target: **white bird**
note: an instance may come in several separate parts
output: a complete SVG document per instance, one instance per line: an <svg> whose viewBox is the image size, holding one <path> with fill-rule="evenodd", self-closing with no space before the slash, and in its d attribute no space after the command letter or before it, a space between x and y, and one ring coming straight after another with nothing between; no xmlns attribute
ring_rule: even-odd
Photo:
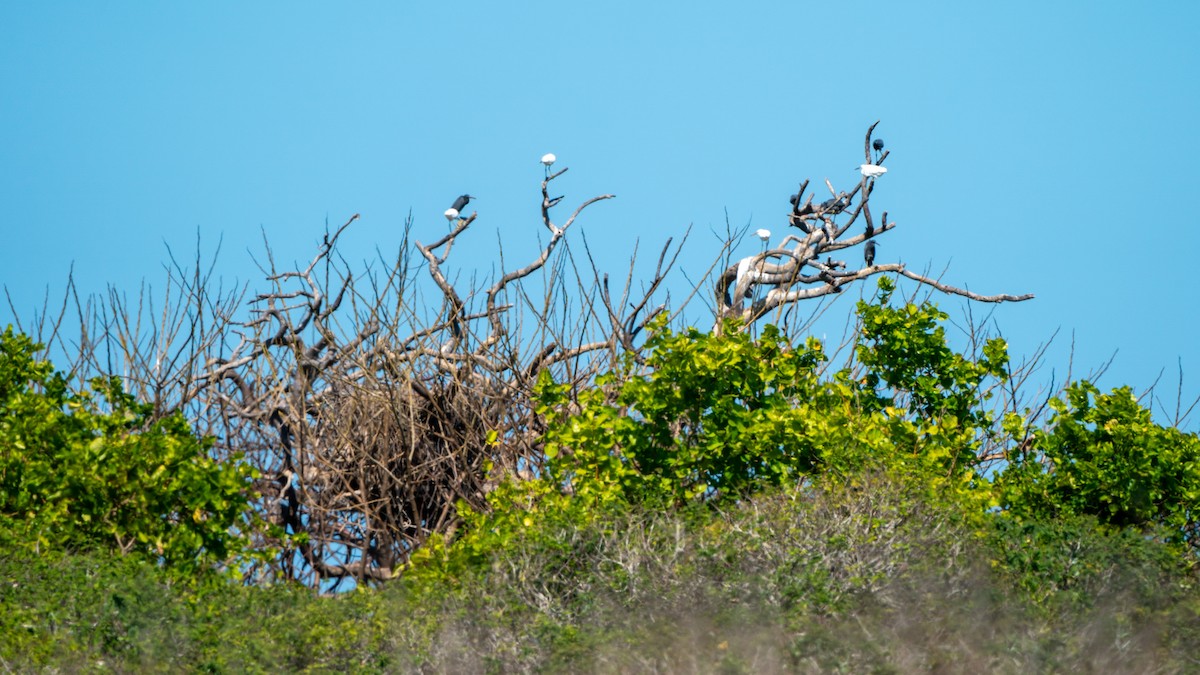
<svg viewBox="0 0 1200 675"><path fill-rule="evenodd" d="M768 241L771 235L770 231L766 229L760 228L755 231L756 236L764 243Z"/></svg>
<svg viewBox="0 0 1200 675"><path fill-rule="evenodd" d="M862 164L859 168L862 175L866 177L877 177L882 175L887 172L887 168L872 164Z"/></svg>
<svg viewBox="0 0 1200 675"><path fill-rule="evenodd" d="M454 208L449 208L443 213L448 221L452 222L459 217L460 214L458 210Z"/></svg>
<svg viewBox="0 0 1200 675"><path fill-rule="evenodd" d="M548 168L555 163L557 157L552 153L548 153L543 155L540 161L544 166Z"/></svg>

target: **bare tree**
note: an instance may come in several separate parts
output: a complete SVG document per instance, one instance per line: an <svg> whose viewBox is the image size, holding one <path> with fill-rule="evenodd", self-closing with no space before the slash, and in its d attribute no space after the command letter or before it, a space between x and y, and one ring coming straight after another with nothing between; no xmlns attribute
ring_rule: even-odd
<svg viewBox="0 0 1200 675"><path fill-rule="evenodd" d="M980 295L910 271L903 264L874 264L874 240L896 227L885 210L877 226L869 204L877 178L865 173L850 192L838 192L829 180L824 181L832 198L814 205L814 193L805 194L810 181L804 180L793 200L793 210L788 216L788 225L798 229L801 234L788 234L776 247L739 260L718 275L716 289L718 327L722 318L739 317L749 326L761 318L795 303L842 292L850 284L878 274L892 273L909 278L945 293L958 295L980 302L1013 302L1031 299L1033 295ZM853 269L848 263L833 256L861 244L869 246L871 252L864 256L865 266ZM867 130L864 146L866 165L882 165L889 153L884 151L878 160L871 158L872 134L877 122ZM861 220L863 227L860 233L848 234Z"/></svg>
<svg viewBox="0 0 1200 675"><path fill-rule="evenodd" d="M542 220L550 238L530 261L485 285L456 285L447 265L455 242L469 233L478 213L454 219L449 232L431 243L407 239L391 268L378 275L356 275L337 253L337 242L356 217L329 234L306 268L280 272L272 260L266 272L273 288L250 299L253 317L233 326L239 340L198 375L200 406L228 453L243 452L261 472L262 511L279 529L263 542L285 547L277 572L312 584L352 577L359 580L387 580L430 535L454 530L459 500L482 509L487 491L505 475L530 476L540 468L539 424L531 397L541 371L550 370L557 381L583 386L627 348L658 309L646 310L679 252L667 242L652 284L641 297L612 299L607 281L590 263L586 274L577 269L565 245L567 233L585 209L613 195L603 195L583 201L560 225L551 216L561 197L550 198L549 185L567 170L562 169L542 182ZM430 305L441 307L434 315L423 314ZM438 301L428 302L424 294L431 289ZM571 297L584 303L572 308Z"/></svg>

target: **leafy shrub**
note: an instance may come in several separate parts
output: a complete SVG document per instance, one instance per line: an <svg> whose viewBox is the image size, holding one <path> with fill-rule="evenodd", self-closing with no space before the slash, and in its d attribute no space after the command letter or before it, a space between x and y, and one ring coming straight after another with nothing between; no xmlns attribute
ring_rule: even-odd
<svg viewBox="0 0 1200 675"><path fill-rule="evenodd" d="M921 450L926 466L940 468L944 476L970 476L977 468L982 440L994 438L996 432L993 415L986 404L991 397L987 382L1002 383L1007 379L1009 360L1005 341L998 338L987 340L978 359L969 358L950 349L942 324L949 316L930 303L889 306L895 284L885 278L878 282L880 293L875 303L860 301L857 307L861 328L857 341L856 355L866 371L861 384L874 395L860 397L865 409L886 412L891 423L888 434L898 451L910 445Z"/></svg>
<svg viewBox="0 0 1200 675"><path fill-rule="evenodd" d="M1047 519L1089 516L1108 526L1153 532L1178 545L1200 551L1200 437L1153 423L1149 410L1140 406L1129 387L1118 388L1106 395L1086 380L1068 386L1065 400L1055 398L1049 403L1054 412L1047 428L1035 430L1032 439L1017 452L996 482L1004 504L1014 515Z"/></svg>
<svg viewBox="0 0 1200 675"><path fill-rule="evenodd" d="M34 358L40 346L8 327L0 337L0 548L44 552L95 548L143 555L184 573L223 562L242 549L245 543L233 530L246 516L253 469L235 462L219 463L208 454L209 442L195 437L181 413L155 418L149 405L137 403L116 378L92 380L90 390L73 393L49 362Z"/></svg>

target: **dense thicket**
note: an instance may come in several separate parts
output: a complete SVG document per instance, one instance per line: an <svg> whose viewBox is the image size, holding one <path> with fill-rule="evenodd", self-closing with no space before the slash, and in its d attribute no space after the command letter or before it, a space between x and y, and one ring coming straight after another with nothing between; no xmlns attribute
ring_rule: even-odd
<svg viewBox="0 0 1200 675"><path fill-rule="evenodd" d="M131 305L119 294L75 304L82 327L74 342L44 312L31 337L9 327L0 337L0 661L6 669L251 672L268 671L913 671L1189 670L1200 642L1196 576L1200 538L1200 437L1156 422L1128 387L1104 393L1088 381L1071 382L1055 396L1028 389L1034 364L1012 365L1005 342L970 324L956 346L946 334L947 314L927 300L896 298L896 277L989 303L1031 297L975 295L867 256L858 268L834 257L894 229L886 214L876 227L869 205L878 170L823 204L797 194L779 246L715 267L713 322L706 330L688 327L659 295L679 249L664 245L650 284L615 291L588 256L571 251L564 235L593 197L556 225L549 188L564 168L542 181L542 217L550 239L524 264L483 283L459 284L448 258L478 216L462 214L432 244L410 239L383 269L351 270L336 245L356 217L325 237L308 266L280 270L268 254L267 289L250 297L215 290L207 275L174 265L163 305ZM857 304L853 329L839 347L814 339L796 302L839 293L874 276L875 296ZM69 357L66 372L57 372L35 336Z"/></svg>
<svg viewBox="0 0 1200 675"><path fill-rule="evenodd" d="M53 665L63 671L202 672L914 672L1193 671L1200 635L1194 577L1171 550L1128 530L1110 531L1088 516L1035 524L997 517L974 523L883 476L873 474L848 485L812 491L773 490L722 509L615 509L586 525L561 521L516 533L502 554L454 569L402 578L378 589L321 597L293 584L256 587L212 583L189 589L172 582L160 567L125 556L0 556L0 655L4 667L20 672Z"/></svg>
<svg viewBox="0 0 1200 675"><path fill-rule="evenodd" d="M536 391L546 459L537 473L515 474L489 491L484 509L462 505L463 523L452 537L434 537L416 555L403 577L380 588L325 598L289 584L235 585L153 548L115 546L129 536L112 524L94 534L74 501L39 498L62 509L5 509L6 538L41 528L40 546L9 546L0 560L0 655L6 666L236 672L322 670L391 671L566 670L767 672L889 669L1024 672L1076 667L1187 671L1200 640L1193 529L1197 492L1197 437L1155 424L1124 388L1103 396L1087 383L1073 385L1038 426L1010 410L998 421L991 400L1008 375L1004 344L991 340L973 357L947 348L941 314L933 305L894 304L886 281L877 302L862 304L854 360L832 371L819 341L795 344L769 326L756 337L732 324L716 334L654 326L642 359L629 358L590 387L570 387L544 376ZM198 485L163 480L157 440L163 428L119 406L99 417L62 387L46 363L31 359L33 345L10 332L4 336L4 422L5 452L5 484L24 486L28 475L65 475L98 494L82 503L99 504L128 476L145 504L165 504L142 524L173 532L204 523L230 531L230 521L191 517ZM115 437L140 448L134 467L88 473L70 461L96 461L85 449ZM193 452L169 466L214 472L203 484L248 487L245 471ZM262 551L232 535L196 560L211 571ZM49 420L34 444L30 410Z"/></svg>

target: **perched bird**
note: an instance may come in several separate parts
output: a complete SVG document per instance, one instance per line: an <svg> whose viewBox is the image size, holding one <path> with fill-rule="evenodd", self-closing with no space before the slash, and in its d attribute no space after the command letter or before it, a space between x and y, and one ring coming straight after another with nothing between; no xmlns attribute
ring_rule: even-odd
<svg viewBox="0 0 1200 675"><path fill-rule="evenodd" d="M797 214L804 215L812 213L814 209L810 203L801 204L800 200L801 194L794 194L789 197L789 201L793 207L793 212Z"/></svg>
<svg viewBox="0 0 1200 675"><path fill-rule="evenodd" d="M872 164L862 164L859 168L862 175L866 177L877 177L882 175L887 172L887 168Z"/></svg>
<svg viewBox="0 0 1200 675"><path fill-rule="evenodd" d="M458 210L454 208L449 208L443 213L448 221L452 222L457 219L458 219L460 214Z"/></svg>
<svg viewBox="0 0 1200 675"><path fill-rule="evenodd" d="M769 230L762 228L755 230L756 235L764 244L770 239L771 233Z"/></svg>
<svg viewBox="0 0 1200 675"><path fill-rule="evenodd" d="M883 140L878 138L873 141L872 146L875 151L880 152L883 150L885 145Z"/></svg>
<svg viewBox="0 0 1200 675"><path fill-rule="evenodd" d="M460 213L462 212L467 205L474 197L468 194L465 194L458 197L453 203L451 208Z"/></svg>
<svg viewBox="0 0 1200 675"><path fill-rule="evenodd" d="M553 153L548 153L543 155L540 161L544 166L548 174L550 169L550 168L555 162L557 158Z"/></svg>
<svg viewBox="0 0 1200 675"><path fill-rule="evenodd" d="M864 248L864 259L867 266L872 266L875 258L876 250L876 242L873 240L868 240Z"/></svg>
<svg viewBox="0 0 1200 675"><path fill-rule="evenodd" d="M834 214L840 213L851 205L849 196L843 193L836 198L832 198L821 203L818 209L824 212Z"/></svg>

